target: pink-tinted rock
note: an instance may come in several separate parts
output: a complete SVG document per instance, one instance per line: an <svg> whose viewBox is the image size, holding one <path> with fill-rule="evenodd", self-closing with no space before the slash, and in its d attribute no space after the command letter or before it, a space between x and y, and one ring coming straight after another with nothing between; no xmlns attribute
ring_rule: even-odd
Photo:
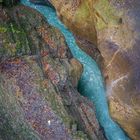
<svg viewBox="0 0 140 140"><path fill-rule="evenodd" d="M79 94L76 89L78 81L83 70L81 64L73 58L62 34L55 28L51 26L45 21L44 17L34 10L21 5L10 9L1 9L0 14L0 23L2 27L0 29L1 42L0 51L0 120L2 119L2 122L0 121L0 139L13 139L15 140L24 139L61 140L69 140L73 139L77 140L82 139L86 140L90 137L92 139L98 139L100 140L105 139L103 133L95 116L95 111L92 104Z"/></svg>

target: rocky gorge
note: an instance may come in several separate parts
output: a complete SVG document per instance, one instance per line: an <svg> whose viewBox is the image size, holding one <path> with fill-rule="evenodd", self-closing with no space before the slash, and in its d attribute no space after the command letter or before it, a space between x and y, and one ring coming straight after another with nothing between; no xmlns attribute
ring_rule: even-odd
<svg viewBox="0 0 140 140"><path fill-rule="evenodd" d="M83 48L88 51L91 47L91 45L98 47L95 49L99 51L102 58L98 63L103 65L101 66L106 82L107 97L109 102L109 106L111 115L124 129L132 139L138 140L140 137L140 118L139 109L140 101L139 78L140 72L139 73L140 60L139 62L140 51L139 42L140 36L139 32L140 26L139 22L140 18L140 0L109 0L111 1L103 0L83 0L71 1L61 0L59 1L51 0L51 2L55 7L57 11L58 15L65 25L66 25L77 35L75 36L80 36L84 40L90 42L89 48L83 44ZM95 50L93 53L93 59L94 57Z"/></svg>
<svg viewBox="0 0 140 140"><path fill-rule="evenodd" d="M73 58L67 46L63 36L57 29L49 25L41 14L30 8L18 4L9 10L5 8L1 9L1 21L0 19L1 26L0 31L1 35L0 62L1 79L0 90L0 139L4 140L35 139L45 139L51 140L58 139L88 139L89 137L92 139L105 139L103 132L95 116L95 111L91 102L86 99L79 94L76 89L78 81L83 70L82 65L77 60Z"/></svg>
<svg viewBox="0 0 140 140"><path fill-rule="evenodd" d="M18 4L18 5L8 9L4 7L1 9L0 30L1 41L0 52L0 72L1 70L0 105L1 109L0 116L0 139L46 139L50 140L61 139L85 139L106 139L104 131L101 127L95 114L94 105L87 99L79 94L77 90L78 82L84 70L83 65L73 57L68 47L64 37L59 30L47 23L43 16L33 9ZM139 47L139 22L140 16L139 12L140 4L138 0L129 1L121 0L116 1L114 0L109 1L105 0L75 0L69 1L63 0L39 1L30 0L32 2L49 6L56 9L57 14L63 23L74 33L77 44L99 64L101 70L105 80L106 92L111 115L116 122L121 126L131 139L138 140L140 136L139 97L139 58L140 54Z"/></svg>

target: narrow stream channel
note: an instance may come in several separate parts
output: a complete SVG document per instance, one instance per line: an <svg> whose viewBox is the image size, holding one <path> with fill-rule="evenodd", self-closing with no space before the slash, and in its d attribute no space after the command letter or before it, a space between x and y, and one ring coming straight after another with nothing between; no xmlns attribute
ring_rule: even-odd
<svg viewBox="0 0 140 140"><path fill-rule="evenodd" d="M46 20L53 26L57 28L62 32L71 51L74 57L80 61L83 65L84 67L84 71L79 82L79 90L81 94L87 97L94 103L96 110L96 115L98 120L100 124L103 128L105 132L105 134L108 140L128 140L127 136L125 134L118 124L113 121L110 116L109 113L107 101L105 94L105 89L103 80L102 75L99 68L94 60L79 48L76 43L73 35L60 21L57 16L55 10L54 10L51 8L46 6L36 5L31 3L27 0L21 0L21 3L25 5L35 9L45 16Z"/></svg>

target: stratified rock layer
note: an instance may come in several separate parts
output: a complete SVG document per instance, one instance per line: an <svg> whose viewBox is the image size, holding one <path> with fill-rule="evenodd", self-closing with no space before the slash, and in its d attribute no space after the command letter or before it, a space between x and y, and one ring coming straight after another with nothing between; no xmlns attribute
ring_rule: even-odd
<svg viewBox="0 0 140 140"><path fill-rule="evenodd" d="M89 54L95 58L96 54L99 52L103 59L104 64L102 68L101 66L106 82L107 94L109 100L109 104L110 110L112 117L116 120L132 139L139 140L140 136L140 99L140 71L139 73L140 65L140 49L139 45L140 39L140 0L116 0L111 0L109 3L108 0L61 0L57 1L55 0L51 0L51 2L54 6L57 11L58 15L65 25L69 27L72 31L84 41L82 44L87 53L91 45L90 45L84 44L85 40L91 42L93 46L97 46L99 51L91 52L91 50ZM100 64L103 62L99 62Z"/></svg>
<svg viewBox="0 0 140 140"><path fill-rule="evenodd" d="M64 139L68 140L72 139L76 140L83 139L96 139L100 140L105 139L102 131L95 116L95 112L92 104L84 98L80 96L76 89L78 81L82 72L82 65L77 60L73 58L65 42L63 35L56 29L50 26L40 14L34 10L23 6L12 7L10 10L5 9L1 9L0 14L0 39L1 37L0 46L0 117L0 139L6 140L33 139L33 140L38 139L60 140Z"/></svg>

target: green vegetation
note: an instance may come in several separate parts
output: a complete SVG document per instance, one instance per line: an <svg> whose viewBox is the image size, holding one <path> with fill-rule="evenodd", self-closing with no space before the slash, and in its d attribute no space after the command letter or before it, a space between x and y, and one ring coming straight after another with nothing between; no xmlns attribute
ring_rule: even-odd
<svg viewBox="0 0 140 140"><path fill-rule="evenodd" d="M3 27L0 27L0 33L4 33L7 32L7 28Z"/></svg>
<svg viewBox="0 0 140 140"><path fill-rule="evenodd" d="M75 19L80 22L82 21L86 21L87 19L88 17L89 19L90 14L89 7L88 9L87 3L88 2L84 1L83 2L78 8L75 15Z"/></svg>
<svg viewBox="0 0 140 140"><path fill-rule="evenodd" d="M95 5L94 7L95 9L95 14L97 21L97 28L100 29L104 28L108 25L115 25L119 23L120 19L119 15L120 13L116 11L114 7L109 4L108 0L100 0L102 1L98 1Z"/></svg>
<svg viewBox="0 0 140 140"><path fill-rule="evenodd" d="M76 11L75 17L75 21L78 21L80 23L87 22L91 21L91 24L95 24L96 28L99 29L99 30L104 28L108 26L109 25L115 25L119 23L120 21L120 17L121 13L116 11L114 7L109 4L108 0L103 0L97 1L93 0L93 4L92 2L89 3L94 5L92 6L90 6L88 2L89 1L83 1L81 5L80 5Z"/></svg>
<svg viewBox="0 0 140 140"><path fill-rule="evenodd" d="M5 54L5 58L7 55L8 57L12 56L16 56L23 55L29 53L28 41L25 33L23 29L18 27L17 27L15 23L11 23L9 24L1 25L0 28L0 34L2 34L3 47L0 48L0 56L4 56Z"/></svg>

